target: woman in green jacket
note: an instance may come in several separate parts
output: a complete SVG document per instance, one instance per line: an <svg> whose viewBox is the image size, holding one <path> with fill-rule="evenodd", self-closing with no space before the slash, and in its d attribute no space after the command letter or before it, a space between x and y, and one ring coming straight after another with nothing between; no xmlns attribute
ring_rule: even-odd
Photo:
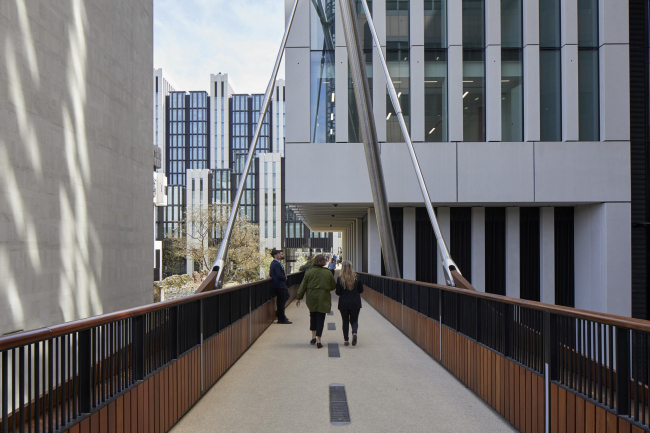
<svg viewBox="0 0 650 433"><path fill-rule="evenodd" d="M313 345L316 344L318 348L322 348L321 339L325 321L325 315L331 311L331 296L330 292L336 289L336 283L332 274L325 266L328 262L323 255L317 255L314 259L311 268L307 270L297 293L297 299L296 306L300 307L300 301L306 293L307 297L306 302L310 312L310 329L312 332L312 340L309 342Z"/></svg>

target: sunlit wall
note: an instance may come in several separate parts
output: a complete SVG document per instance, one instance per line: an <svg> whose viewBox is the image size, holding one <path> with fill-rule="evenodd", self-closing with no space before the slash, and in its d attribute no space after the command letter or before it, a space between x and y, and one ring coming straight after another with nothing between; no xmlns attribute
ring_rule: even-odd
<svg viewBox="0 0 650 433"><path fill-rule="evenodd" d="M0 334L40 327L144 304L152 300L152 236L151 227L152 195L151 176L153 161L151 135L152 128L153 4L151 0L120 2L93 0L48 1L42 0L3 0L0 4L0 192Z"/></svg>

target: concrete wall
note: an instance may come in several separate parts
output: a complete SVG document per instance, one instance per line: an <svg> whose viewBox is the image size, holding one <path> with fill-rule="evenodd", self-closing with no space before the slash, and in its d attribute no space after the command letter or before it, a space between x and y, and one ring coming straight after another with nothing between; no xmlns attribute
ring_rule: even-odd
<svg viewBox="0 0 650 433"><path fill-rule="evenodd" d="M0 334L22 329L30 329L122 309L152 302L152 136L153 4L151 0L112 2L98 0L42 1L13 0L0 2L0 202Z"/></svg>

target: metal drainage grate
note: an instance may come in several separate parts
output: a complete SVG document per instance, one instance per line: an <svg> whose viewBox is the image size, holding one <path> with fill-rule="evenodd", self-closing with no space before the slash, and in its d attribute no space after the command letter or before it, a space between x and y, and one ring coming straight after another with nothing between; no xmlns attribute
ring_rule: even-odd
<svg viewBox="0 0 650 433"><path fill-rule="evenodd" d="M340 426L341 425L347 425L351 423L348 404L344 385L340 384L331 384L329 387L330 411L330 420L332 425Z"/></svg>
<svg viewBox="0 0 650 433"><path fill-rule="evenodd" d="M327 314L332 315L333 315L333 311L331 309L329 313Z"/></svg>
<svg viewBox="0 0 650 433"><path fill-rule="evenodd" d="M328 330L336 330L336 326L335 323L331 322L327 324L328 326Z"/></svg>
<svg viewBox="0 0 650 433"><path fill-rule="evenodd" d="M338 357L340 358L339 344L337 343L328 343L328 353L329 357Z"/></svg>

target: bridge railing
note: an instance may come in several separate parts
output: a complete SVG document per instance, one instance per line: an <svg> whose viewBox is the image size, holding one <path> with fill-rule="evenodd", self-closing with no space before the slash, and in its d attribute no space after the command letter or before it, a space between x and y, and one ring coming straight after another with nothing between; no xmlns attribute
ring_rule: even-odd
<svg viewBox="0 0 650 433"><path fill-rule="evenodd" d="M369 290L363 292L364 299L519 429L524 432L627 432L650 431L650 413L648 391L650 372L650 322L530 301L430 284L360 273L360 277Z"/></svg>
<svg viewBox="0 0 650 433"><path fill-rule="evenodd" d="M269 279L77 321L0 338L0 433L19 432L112 432L116 431L151 432L167 431L225 372L247 349L273 321L276 307ZM288 275L289 291L294 295L304 273Z"/></svg>

